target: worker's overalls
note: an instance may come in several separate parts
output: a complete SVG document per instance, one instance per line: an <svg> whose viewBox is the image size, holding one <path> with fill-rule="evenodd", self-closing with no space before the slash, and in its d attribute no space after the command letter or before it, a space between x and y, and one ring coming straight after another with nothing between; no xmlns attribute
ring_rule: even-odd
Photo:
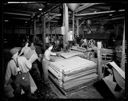
<svg viewBox="0 0 128 101"><path fill-rule="evenodd" d="M43 71L43 75L45 83L49 82L48 81L48 72L49 60L45 59L44 57L42 60Z"/></svg>
<svg viewBox="0 0 128 101"><path fill-rule="evenodd" d="M13 85L14 89L14 93L15 97L19 97L21 94L21 90L23 89L25 93L28 97L31 95L31 91L30 84L29 73L28 72L26 73L22 73L20 70L20 73L19 71L17 75L13 77L14 83ZM15 62L17 66L18 69L18 63ZM14 61L15 61L15 60L14 59Z"/></svg>

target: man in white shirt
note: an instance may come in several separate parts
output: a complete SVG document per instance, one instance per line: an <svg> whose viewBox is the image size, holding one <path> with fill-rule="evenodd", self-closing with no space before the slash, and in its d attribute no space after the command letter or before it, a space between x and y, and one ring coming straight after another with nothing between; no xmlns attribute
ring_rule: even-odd
<svg viewBox="0 0 128 101"><path fill-rule="evenodd" d="M53 46L54 45L49 45L48 49L45 51L43 60L42 64L43 62L43 66L44 78L45 83L49 82L48 81L48 69L49 61L51 61L51 60L50 56L53 55L58 55L56 53L52 52Z"/></svg>
<svg viewBox="0 0 128 101"><path fill-rule="evenodd" d="M30 81L29 77L29 73L28 73L31 68L32 68L32 64L37 58L37 56L36 55L32 55L30 59L28 61L24 55L20 56L19 57L20 52L18 51L21 49L15 48L11 49L10 51L12 55L12 58L8 63L5 76L5 83L4 87L8 86L9 82L10 84L10 80L11 78L14 82L13 81L14 87L14 93L15 97L19 98L18 97L22 94L21 93L22 88L27 96L28 97L30 98L31 96Z"/></svg>
<svg viewBox="0 0 128 101"><path fill-rule="evenodd" d="M81 47L83 47L87 48L87 39L83 39L83 43L82 43Z"/></svg>
<svg viewBox="0 0 128 101"><path fill-rule="evenodd" d="M49 41L49 37L50 36L46 35L45 40L46 47L48 47Z"/></svg>
<svg viewBox="0 0 128 101"><path fill-rule="evenodd" d="M73 32L71 31L68 32L68 37L69 47L71 48L73 44Z"/></svg>

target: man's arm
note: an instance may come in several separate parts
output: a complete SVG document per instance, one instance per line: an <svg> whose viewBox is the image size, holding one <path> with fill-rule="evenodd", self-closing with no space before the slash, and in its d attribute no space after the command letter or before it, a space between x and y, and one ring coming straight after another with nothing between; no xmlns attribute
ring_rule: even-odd
<svg viewBox="0 0 128 101"><path fill-rule="evenodd" d="M50 55L58 55L56 53L52 52L50 52Z"/></svg>

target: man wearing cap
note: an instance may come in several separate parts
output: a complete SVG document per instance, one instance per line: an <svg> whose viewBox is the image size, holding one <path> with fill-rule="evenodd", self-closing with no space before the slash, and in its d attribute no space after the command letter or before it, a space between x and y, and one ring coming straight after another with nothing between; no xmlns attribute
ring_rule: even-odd
<svg viewBox="0 0 128 101"><path fill-rule="evenodd" d="M51 59L51 55L52 55L56 56L54 55L59 56L61 54L52 52L53 46L51 43L49 46L45 51L42 64L43 66L43 70L44 74L43 72L44 76L44 80L47 85L48 81L48 66L50 61L55 61Z"/></svg>
<svg viewBox="0 0 128 101"><path fill-rule="evenodd" d="M23 89L25 93L28 96L26 97L32 98L31 94L30 83L29 73L28 73L31 68L32 68L32 63L37 59L37 55L36 57L35 54L31 56L31 57L28 61L24 55L20 56L19 53L20 55L20 48L16 48L18 47L11 49L10 51L12 55L12 58L8 63L5 76L5 83L4 87L8 86L9 82L10 84L10 80L11 78L14 82L13 81L14 93L15 97L17 97L18 98L21 94L21 89Z"/></svg>

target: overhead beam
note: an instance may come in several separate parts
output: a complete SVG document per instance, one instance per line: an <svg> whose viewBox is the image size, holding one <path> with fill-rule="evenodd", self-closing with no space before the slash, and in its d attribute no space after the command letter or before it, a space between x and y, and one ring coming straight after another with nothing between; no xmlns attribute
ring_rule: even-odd
<svg viewBox="0 0 128 101"><path fill-rule="evenodd" d="M40 14L44 15L48 13L49 12L50 12L60 6L60 4L58 4L49 9L45 12L45 11L42 13Z"/></svg>
<svg viewBox="0 0 128 101"><path fill-rule="evenodd" d="M10 1L6 3L11 4L28 4L37 3L35 2L22 2L14 1Z"/></svg>
<svg viewBox="0 0 128 101"><path fill-rule="evenodd" d="M100 4L102 3L85 3L84 5L79 7L79 8L75 10L75 13L77 13L90 7L94 5Z"/></svg>
<svg viewBox="0 0 128 101"><path fill-rule="evenodd" d="M110 10L110 7L106 6L97 6L93 8L96 8L94 9L106 10Z"/></svg>
<svg viewBox="0 0 128 101"><path fill-rule="evenodd" d="M120 20L126 18L124 17L117 17L117 18L105 19L104 18L104 22L106 20L110 20L108 21L113 20Z"/></svg>
<svg viewBox="0 0 128 101"><path fill-rule="evenodd" d="M78 17L79 16L81 16L94 15L103 14L107 14L117 12L114 10L110 10L112 11L108 11L98 12L87 13L83 14L76 14L74 15ZM121 10L118 11L121 12L126 11L123 9Z"/></svg>
<svg viewBox="0 0 128 101"><path fill-rule="evenodd" d="M30 20L30 18L19 18L13 17L10 19L14 19L23 20Z"/></svg>
<svg viewBox="0 0 128 101"><path fill-rule="evenodd" d="M17 15L23 16L27 16L30 17L32 15L28 14L20 13L8 12L4 12L4 14Z"/></svg>
<svg viewBox="0 0 128 101"><path fill-rule="evenodd" d="M47 22L53 19L58 16L61 16L61 14L57 14L55 15L54 15L47 20L46 22Z"/></svg>
<svg viewBox="0 0 128 101"><path fill-rule="evenodd" d="M48 13L48 15L55 15L60 13Z"/></svg>
<svg viewBox="0 0 128 101"><path fill-rule="evenodd" d="M25 10L27 11L23 10L22 11L20 10L12 10L10 11L16 13L16 12L20 13L18 12L28 14L32 15L33 13L37 13L33 11L29 11ZM6 12L11 12L8 10L6 10Z"/></svg>

